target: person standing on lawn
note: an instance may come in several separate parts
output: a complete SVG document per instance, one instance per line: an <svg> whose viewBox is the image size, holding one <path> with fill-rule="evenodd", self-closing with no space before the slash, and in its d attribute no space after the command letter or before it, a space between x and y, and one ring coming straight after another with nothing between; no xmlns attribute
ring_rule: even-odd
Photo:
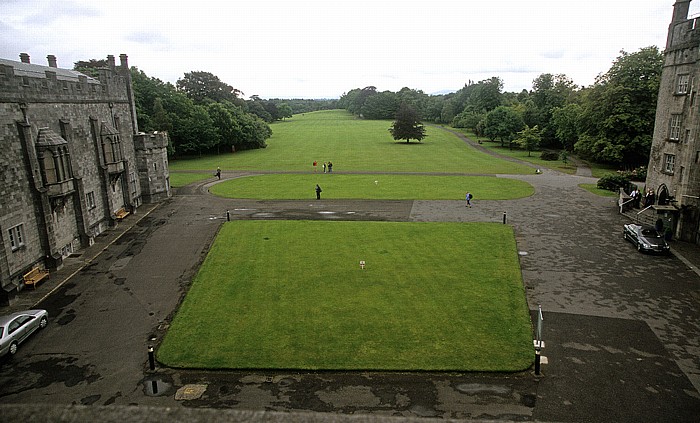
<svg viewBox="0 0 700 423"><path fill-rule="evenodd" d="M465 196L466 203L465 207L469 207L470 208L472 207L471 202L472 197L473 199L473 195L469 192L467 192Z"/></svg>
<svg viewBox="0 0 700 423"><path fill-rule="evenodd" d="M317 184L316 185L315 189L316 195L316 199L319 200L320 200L320 195L322 191L321 187Z"/></svg>

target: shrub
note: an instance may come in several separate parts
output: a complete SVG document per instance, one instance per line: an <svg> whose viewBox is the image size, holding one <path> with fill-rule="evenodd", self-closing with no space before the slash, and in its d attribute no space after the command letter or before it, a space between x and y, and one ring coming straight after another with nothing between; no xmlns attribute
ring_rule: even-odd
<svg viewBox="0 0 700 423"><path fill-rule="evenodd" d="M619 171L617 172L627 176L630 180L635 181L645 181L647 176L647 169L645 166L641 166L629 171Z"/></svg>
<svg viewBox="0 0 700 423"><path fill-rule="evenodd" d="M600 178L597 183L597 188L613 191L617 191L621 188L627 189L630 183L630 179L627 175L620 173L614 174L607 174Z"/></svg>
<svg viewBox="0 0 700 423"><path fill-rule="evenodd" d="M558 153L554 151L542 151L541 156L540 154L540 159L548 161L554 161L559 159L559 153Z"/></svg>

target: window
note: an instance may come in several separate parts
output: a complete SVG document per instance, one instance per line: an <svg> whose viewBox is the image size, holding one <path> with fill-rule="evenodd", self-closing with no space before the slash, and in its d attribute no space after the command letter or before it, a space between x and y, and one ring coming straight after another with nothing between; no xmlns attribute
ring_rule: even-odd
<svg viewBox="0 0 700 423"><path fill-rule="evenodd" d="M686 94L688 93L689 83L689 77L688 73L683 75L679 75L677 81L677 89L676 93L679 94Z"/></svg>
<svg viewBox="0 0 700 423"><path fill-rule="evenodd" d="M665 154L664 159L664 172L668 173L673 174L674 170L675 160L675 155L669 154Z"/></svg>
<svg viewBox="0 0 700 423"><path fill-rule="evenodd" d="M23 224L20 224L13 227L9 228L8 233L9 231L9 237L12 251L18 250L20 247L24 246L24 241Z"/></svg>
<svg viewBox="0 0 700 423"><path fill-rule="evenodd" d="M86 195L86 204L89 210L90 209L94 209L96 206L95 201L95 197L94 192L88 192Z"/></svg>
<svg viewBox="0 0 700 423"><path fill-rule="evenodd" d="M680 136L681 124L681 117L680 113L671 115L670 127L669 140L678 141Z"/></svg>
<svg viewBox="0 0 700 423"><path fill-rule="evenodd" d="M690 129L686 129L685 132L684 143L688 144L691 140L691 131Z"/></svg>

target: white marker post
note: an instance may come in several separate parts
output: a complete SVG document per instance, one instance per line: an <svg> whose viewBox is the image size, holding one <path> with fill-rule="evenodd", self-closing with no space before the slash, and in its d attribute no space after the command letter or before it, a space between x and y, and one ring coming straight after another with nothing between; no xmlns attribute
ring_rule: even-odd
<svg viewBox="0 0 700 423"><path fill-rule="evenodd" d="M536 331L536 340L534 341L535 351L535 374L540 376L541 354L541 350L544 346L542 339L542 333L543 317L541 305L539 305L538 308L537 324Z"/></svg>
<svg viewBox="0 0 700 423"><path fill-rule="evenodd" d="M366 261L362 260L359 262L361 269L364 269L365 267L365 262Z"/></svg>

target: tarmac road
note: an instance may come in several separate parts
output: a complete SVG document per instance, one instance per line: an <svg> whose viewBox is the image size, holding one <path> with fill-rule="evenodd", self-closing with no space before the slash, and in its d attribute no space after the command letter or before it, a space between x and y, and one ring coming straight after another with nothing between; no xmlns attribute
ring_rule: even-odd
<svg viewBox="0 0 700 423"><path fill-rule="evenodd" d="M509 201L479 201L478 187L465 187L476 194L473 209L464 208L463 201L263 201L219 199L206 193L207 183L180 189L172 200L125 219L121 237L112 243L119 230L102 238L34 292L26 291L13 307L21 308L35 300L51 314L49 327L26 342L12 361L4 360L0 368L0 404L36 404L189 408L339 413L360 415L527 421L697 422L700 411L700 276L685 263L700 264L700 248L676 243L684 258L642 255L622 239L623 216L618 215L612 199L598 197L577 186L593 179L547 171L539 175L516 176L533 184L537 191L531 198ZM533 313L541 304L545 318L542 374L485 374L334 372L212 372L166 369L149 370L147 346L157 344L228 211L230 219L319 219L417 221L502 221L505 211L507 222L515 228L527 298Z"/></svg>

